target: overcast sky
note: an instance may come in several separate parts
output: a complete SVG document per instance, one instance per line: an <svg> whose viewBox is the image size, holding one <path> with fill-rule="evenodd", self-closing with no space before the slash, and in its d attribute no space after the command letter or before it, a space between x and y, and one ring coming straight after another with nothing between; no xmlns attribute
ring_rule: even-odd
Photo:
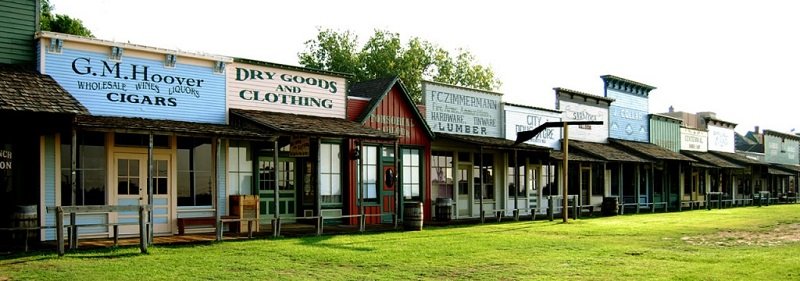
<svg viewBox="0 0 800 281"><path fill-rule="evenodd" d="M444 1L437 0L371 1L175 1L51 0L56 12L81 19L97 38L164 48L247 58L297 66L297 53L305 50L304 42L316 36L318 27L357 33L362 44L377 28L398 33L405 38L415 36L450 50L464 48L474 53L481 64L491 66L504 85L496 91L504 93L504 101L554 109L554 87L562 87L598 95L603 95L601 75L610 74L657 87L650 95L650 113L666 112L671 105L679 112L715 111L718 118L739 124L735 130L741 133L752 130L754 126L788 133L796 128L800 132L800 118L794 118L800 110L798 83L800 76L800 4L795 1Z"/></svg>

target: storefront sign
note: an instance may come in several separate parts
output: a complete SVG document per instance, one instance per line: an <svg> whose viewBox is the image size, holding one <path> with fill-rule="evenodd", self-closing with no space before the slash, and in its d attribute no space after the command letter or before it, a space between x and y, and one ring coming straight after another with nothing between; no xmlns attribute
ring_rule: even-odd
<svg viewBox="0 0 800 281"><path fill-rule="evenodd" d="M410 130L415 126L410 118L406 117L392 116L372 113L369 117L369 121L373 123L377 124L377 129L388 133L400 136L406 137L410 136Z"/></svg>
<svg viewBox="0 0 800 281"><path fill-rule="evenodd" d="M97 45L80 43L72 43L60 53L45 52L44 67L45 73L51 76L90 111L94 115L137 117L211 123L225 123L226 117L224 91L225 87L224 74L214 74L212 60L206 61L207 66L181 63L182 57L178 56L174 67L167 67L163 61L152 58L166 56L162 53L148 53L138 52L124 55L118 60L111 60L108 53L100 52ZM102 46L104 50L110 46Z"/></svg>
<svg viewBox="0 0 800 281"><path fill-rule="evenodd" d="M0 171L11 171L12 169L12 152L10 148L10 145L4 145L0 146Z"/></svg>
<svg viewBox="0 0 800 281"><path fill-rule="evenodd" d="M603 125L587 125L571 126L569 129L569 138L582 141L597 142L606 142L608 137L609 130L608 121L608 110L607 108L578 103L567 100L559 100L559 110L563 111L562 116L564 121L602 121Z"/></svg>
<svg viewBox="0 0 800 281"><path fill-rule="evenodd" d="M509 105L504 105L505 115L505 133L506 139L512 140L516 139L517 132L533 130L540 125L546 122L561 122L561 114L557 112L540 110ZM555 149L560 149L561 128L547 128L538 135L525 143L549 147Z"/></svg>
<svg viewBox="0 0 800 281"><path fill-rule="evenodd" d="M613 138L636 141L645 142L649 141L648 99L642 96L629 94L617 91L611 89L607 89L606 97L616 99L609 107L610 117L609 119L610 125L609 137Z"/></svg>
<svg viewBox="0 0 800 281"><path fill-rule="evenodd" d="M252 64L234 63L228 67L228 91L227 98L229 108L233 108L299 114L326 117L345 118L346 82L344 78L289 70Z"/></svg>
<svg viewBox="0 0 800 281"><path fill-rule="evenodd" d="M310 157L310 139L307 137L292 137L290 143L290 157Z"/></svg>
<svg viewBox="0 0 800 281"><path fill-rule="evenodd" d="M492 93L432 83L423 83L423 91L426 107L426 120L433 131L454 134L494 137L502 138L501 125L501 95Z"/></svg>
<svg viewBox="0 0 800 281"><path fill-rule="evenodd" d="M684 128L680 128L681 142L681 150L696 151L705 152L708 150L708 146L707 142L708 138L708 132L694 129Z"/></svg>
<svg viewBox="0 0 800 281"><path fill-rule="evenodd" d="M710 125L708 127L708 150L735 153L734 134L734 130Z"/></svg>

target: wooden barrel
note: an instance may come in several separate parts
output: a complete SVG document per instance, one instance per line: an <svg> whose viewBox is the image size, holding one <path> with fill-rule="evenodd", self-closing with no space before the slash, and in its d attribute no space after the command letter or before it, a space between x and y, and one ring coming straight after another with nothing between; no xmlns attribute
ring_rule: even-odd
<svg viewBox="0 0 800 281"><path fill-rule="evenodd" d="M14 223L13 227L28 228L38 227L38 222L37 205L19 205L16 209L12 216L12 219Z"/></svg>
<svg viewBox="0 0 800 281"><path fill-rule="evenodd" d="M418 231L422 230L423 220L423 204L420 202L406 202L403 204L404 210L404 217L403 221L404 225L404 229Z"/></svg>
<svg viewBox="0 0 800 281"><path fill-rule="evenodd" d="M436 198L436 212L435 219L438 221L442 221L447 222L451 221L452 211L452 199L448 198Z"/></svg>

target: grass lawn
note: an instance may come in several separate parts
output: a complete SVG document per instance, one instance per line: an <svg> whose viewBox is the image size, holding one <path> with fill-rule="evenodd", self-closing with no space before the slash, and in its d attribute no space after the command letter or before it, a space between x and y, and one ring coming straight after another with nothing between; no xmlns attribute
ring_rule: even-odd
<svg viewBox="0 0 800 281"><path fill-rule="evenodd" d="M370 279L407 280L411 279L602 280L800 280L800 204L762 207L751 207L706 211L702 210L673 213L631 215L579 220L564 224L559 221L512 222L450 227L426 227L422 232L400 232L277 239L267 239L173 246L153 246L147 255L138 254L138 247L111 248L70 252L60 259L54 251L0 257L0 280L217 280L221 279L252 280L299 279L312 280L357 280Z"/></svg>

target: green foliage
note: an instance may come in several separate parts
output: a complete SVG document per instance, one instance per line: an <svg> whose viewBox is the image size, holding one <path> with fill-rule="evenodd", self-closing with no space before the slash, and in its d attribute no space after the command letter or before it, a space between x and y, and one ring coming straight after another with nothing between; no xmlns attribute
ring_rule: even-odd
<svg viewBox="0 0 800 281"><path fill-rule="evenodd" d="M94 37L89 29L83 25L82 21L79 19L72 18L66 15L53 13L54 6L49 3L49 0L41 0L40 15L40 30L45 31L50 31L89 37Z"/></svg>
<svg viewBox="0 0 800 281"><path fill-rule="evenodd" d="M339 32L328 29L320 29L316 38L305 42L306 50L298 54L300 64L306 67L353 74L353 83L383 77L399 76L409 91L414 101L418 102L422 100L421 85L422 79L491 91L497 89L501 84L490 67L477 64L476 59L469 51L458 48L455 57L445 50L427 41L413 36L406 44L402 44L399 33L377 30L359 50L358 37L349 31Z"/></svg>
<svg viewBox="0 0 800 281"><path fill-rule="evenodd" d="M0 258L0 280L300 280L632 280L798 280L800 273L800 242L796 241L800 216L800 204L748 207L708 211L704 210L573 220L566 224L544 220L443 227L426 226L423 231L381 233L275 239L260 239L189 245L155 245L146 255L138 253L138 247L126 247L71 251L59 259L53 250ZM750 238L784 243L738 243ZM778 229L785 229L785 233L774 233Z"/></svg>

